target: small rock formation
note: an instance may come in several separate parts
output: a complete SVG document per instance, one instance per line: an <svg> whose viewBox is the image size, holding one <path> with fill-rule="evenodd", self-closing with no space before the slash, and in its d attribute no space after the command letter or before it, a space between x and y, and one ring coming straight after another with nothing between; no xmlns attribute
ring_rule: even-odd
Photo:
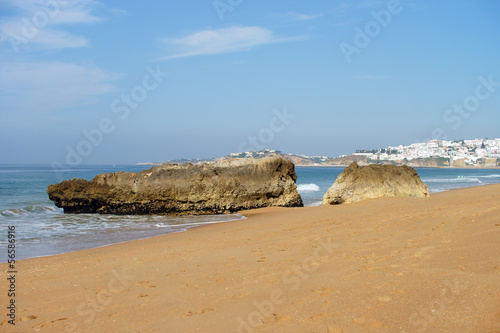
<svg viewBox="0 0 500 333"><path fill-rule="evenodd" d="M417 174L416 170L408 166L378 165L374 164L360 167L356 162L354 162L342 172L324 196L322 205L330 205L355 202L370 198L385 197L391 196L400 197L429 197L428 187L421 180Z"/></svg>
<svg viewBox="0 0 500 333"><path fill-rule="evenodd" d="M47 192L50 199L54 201L57 207L63 208L65 213L135 214L165 214L174 215L230 213L242 210L272 206L295 207L303 206L302 200L297 191L294 164L281 158L267 158L258 160L250 159L222 160L212 164L193 165L189 164L180 165L172 164L161 165L138 173L124 172L101 174L90 181L79 179L68 180L48 187Z"/></svg>

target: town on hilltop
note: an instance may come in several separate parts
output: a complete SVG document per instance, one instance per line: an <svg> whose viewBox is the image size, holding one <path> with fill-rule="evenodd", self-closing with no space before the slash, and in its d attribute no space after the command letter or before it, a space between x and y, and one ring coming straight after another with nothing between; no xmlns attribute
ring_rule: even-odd
<svg viewBox="0 0 500 333"><path fill-rule="evenodd" d="M422 143L415 143L408 146L401 145L396 147L390 147L373 151L358 151L353 155L358 156L364 156L371 161L393 161L397 163L411 164L412 161L429 160L434 160L442 166L453 166L457 167L476 166L494 167L498 166L498 160L500 157L500 139L485 140L481 139L475 139L473 140L459 140L455 141L433 140Z"/></svg>
<svg viewBox="0 0 500 333"><path fill-rule="evenodd" d="M279 157L291 160L296 166L346 166L356 161L359 165L378 164L406 165L414 167L470 167L491 168L500 167L500 138L492 139L457 140L453 141L435 140L419 143L414 143L408 146L402 145L371 150L358 150L351 155L343 155L338 157L312 156L290 153L284 153L278 150L268 149L253 151L233 153L220 159ZM137 163L144 165L157 165L165 163L176 163L180 164L189 163L197 164L213 162L217 159L184 159L165 162L143 163Z"/></svg>
<svg viewBox="0 0 500 333"><path fill-rule="evenodd" d="M408 146L401 145L394 147L390 146L385 148L372 150L359 150L351 155L344 155L333 158L325 156L310 156L294 154L283 154L282 152L270 149L230 154L229 158L262 158L268 156L280 156L292 160L297 166L346 166L355 161L360 165L373 164L387 164L402 165L404 164L415 167L496 167L500 166L500 139L476 139L472 140L461 140L453 141L433 140L421 143L415 143Z"/></svg>

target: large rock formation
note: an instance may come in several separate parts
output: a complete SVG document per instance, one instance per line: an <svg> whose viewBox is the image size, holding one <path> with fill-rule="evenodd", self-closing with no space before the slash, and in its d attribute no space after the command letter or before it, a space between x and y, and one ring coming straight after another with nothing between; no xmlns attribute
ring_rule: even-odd
<svg viewBox="0 0 500 333"><path fill-rule="evenodd" d="M354 202L370 198L384 197L388 196L405 197L425 197L429 196L428 188L421 180L414 169L408 166L378 165L359 166L354 162L342 172L324 196L322 205L330 205Z"/></svg>
<svg viewBox="0 0 500 333"><path fill-rule="evenodd" d="M98 175L92 181L74 179L49 186L47 190L50 199L54 201L57 207L64 208L64 213L140 214L173 214L171 215L229 213L241 210L272 206L296 207L304 205L296 187L296 173L292 162L279 158L266 158L261 160L245 159L220 161L214 164L193 165L189 164L181 165L171 164L163 165L136 173L118 172Z"/></svg>

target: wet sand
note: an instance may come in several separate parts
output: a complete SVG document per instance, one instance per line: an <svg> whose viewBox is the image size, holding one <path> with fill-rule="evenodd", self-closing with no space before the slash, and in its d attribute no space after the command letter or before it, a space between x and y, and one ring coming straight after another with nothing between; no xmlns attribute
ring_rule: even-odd
<svg viewBox="0 0 500 333"><path fill-rule="evenodd" d="M331 332L500 332L500 184L432 194L430 198L379 198L341 206L293 208L269 208L243 212L249 219L206 226L179 233L54 256L22 260L16 263L16 326L9 325L7 314L9 281L3 277L0 282L0 332ZM7 264L1 264L2 275L6 276Z"/></svg>

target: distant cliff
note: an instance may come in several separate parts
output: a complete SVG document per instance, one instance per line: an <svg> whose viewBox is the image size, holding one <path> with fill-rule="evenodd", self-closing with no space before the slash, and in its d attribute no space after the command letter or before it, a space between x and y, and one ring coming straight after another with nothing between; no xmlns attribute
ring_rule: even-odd
<svg viewBox="0 0 500 333"><path fill-rule="evenodd" d="M303 206L302 200L296 189L296 175L293 163L281 158L267 158L259 160L249 159L240 159L195 165L191 164L178 165L174 164L166 164L136 173L126 172L118 172L98 175L92 181L73 179L49 186L47 190L50 199L54 201L57 207L63 208L65 213L137 214L169 214L173 215L229 213L247 209L274 206L292 207Z"/></svg>
<svg viewBox="0 0 500 333"><path fill-rule="evenodd" d="M401 165L405 164L412 167L425 167L430 168L445 167L449 167L450 165L450 159L446 158L421 158L417 159L413 159L409 161L405 161L404 163L401 163Z"/></svg>

